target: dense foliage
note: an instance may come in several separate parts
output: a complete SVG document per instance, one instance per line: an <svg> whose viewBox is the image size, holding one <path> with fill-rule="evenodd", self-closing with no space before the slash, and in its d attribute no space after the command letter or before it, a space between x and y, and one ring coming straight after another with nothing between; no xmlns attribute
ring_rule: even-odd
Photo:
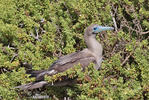
<svg viewBox="0 0 149 100"><path fill-rule="evenodd" d="M113 99L118 100L122 100L133 99L131 100L149 99L149 45L148 41L149 37L149 10L149 4L148 0L74 0L0 0L0 98L4 100L20 99L30 97L39 92L44 95L48 95L51 99L55 99L67 97L80 100L96 100L100 99L111 100ZM54 87L48 87L45 89L29 91L22 91L14 89L14 87L23 84L33 81L35 79L29 78L29 75L25 74L25 69L21 63L23 62L27 62L33 65L33 70L47 69L49 65L59 57L82 49L86 47L83 37L84 29L92 23L95 23L106 26L115 26L115 32L110 31L101 33L97 38L102 44L104 48L104 60L102 64L102 68L98 71L94 70L91 64L87 70L83 73L81 71L77 71L80 83L70 87ZM91 79L89 82L85 77L85 75L89 75Z"/></svg>

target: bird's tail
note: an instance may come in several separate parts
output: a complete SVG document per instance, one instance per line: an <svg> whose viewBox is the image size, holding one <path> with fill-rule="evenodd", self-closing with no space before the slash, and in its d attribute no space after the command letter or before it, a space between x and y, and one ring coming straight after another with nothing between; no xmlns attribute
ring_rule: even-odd
<svg viewBox="0 0 149 100"><path fill-rule="evenodd" d="M75 79L69 79L61 81L54 82L48 83L47 81L33 82L26 84L15 87L16 88L20 89L21 90L31 90L43 87L44 86L57 86L55 87L60 86L68 86L69 85L70 86L76 83L77 83L77 78L73 78Z"/></svg>
<svg viewBox="0 0 149 100"><path fill-rule="evenodd" d="M36 81L34 82L29 83L15 87L15 88L19 88L21 90L30 90L38 88L45 86L48 86L46 85L51 86L60 86L73 85L71 84L75 83L76 79L71 80L73 79L67 79L63 81L59 81L52 83L54 82L49 83L46 81L44 81L44 75L46 74L51 75L55 75L53 74L58 73L54 70L42 70L36 71L32 70L32 65L27 63L23 63L22 67L23 66L24 66L26 70L26 73L32 75L29 77L36 77Z"/></svg>
<svg viewBox="0 0 149 100"><path fill-rule="evenodd" d="M45 81L42 81L38 82L33 82L22 85L16 87L14 88L19 88L21 90L30 90L42 87L48 84L49 83Z"/></svg>

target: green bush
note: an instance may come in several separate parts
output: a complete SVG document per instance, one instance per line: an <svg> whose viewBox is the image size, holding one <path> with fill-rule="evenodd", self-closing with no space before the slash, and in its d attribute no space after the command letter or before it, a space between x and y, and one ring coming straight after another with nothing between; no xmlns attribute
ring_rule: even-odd
<svg viewBox="0 0 149 100"><path fill-rule="evenodd" d="M149 45L148 41L149 27L149 21L148 23L149 15L149 4L148 0L133 0L135 1L125 0L122 1L118 0L46 0L0 0L0 99L7 100L26 99L36 92L40 91L40 93L51 97L51 99L69 97L73 99L84 100L95 100L102 99L109 100L116 99L124 100L131 99L136 100L149 99ZM62 87L60 91L57 87L49 87L43 90L29 91L18 91L13 87L23 84L28 83L34 80L27 75L21 64L23 62L27 62L33 65L34 70L46 69L60 56L68 54L82 49L86 47L83 37L84 29L92 23L95 23L106 26L106 25L116 27L114 32L101 33L97 39L100 41L104 48L104 60L102 64L102 68L98 71L94 70L91 65L86 69L85 73L81 72L74 74L79 76L80 85L79 83L71 87ZM86 81L85 75L89 75L91 77L91 81ZM70 76L71 72L67 72L68 76Z"/></svg>

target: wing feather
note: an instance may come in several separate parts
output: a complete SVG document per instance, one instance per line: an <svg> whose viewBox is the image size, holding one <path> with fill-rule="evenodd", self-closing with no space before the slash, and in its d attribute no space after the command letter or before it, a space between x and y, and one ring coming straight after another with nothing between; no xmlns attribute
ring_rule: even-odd
<svg viewBox="0 0 149 100"><path fill-rule="evenodd" d="M81 51L69 54L65 56L60 57L60 58L53 63L50 67L50 69L56 66L57 65L61 66L66 64L69 63L75 62L77 60L89 57L94 57L88 52L91 52L87 49L83 49L85 50Z"/></svg>
<svg viewBox="0 0 149 100"><path fill-rule="evenodd" d="M91 55L87 49L85 49L82 51L76 52L62 57L53 63L50 68L46 71L43 72L38 75L37 74L36 80L39 81L44 79L44 75L48 75L50 76L58 73L63 72L70 68L71 68L75 65L79 64L84 68L90 64L92 62L96 63L95 62L95 60L94 56Z"/></svg>

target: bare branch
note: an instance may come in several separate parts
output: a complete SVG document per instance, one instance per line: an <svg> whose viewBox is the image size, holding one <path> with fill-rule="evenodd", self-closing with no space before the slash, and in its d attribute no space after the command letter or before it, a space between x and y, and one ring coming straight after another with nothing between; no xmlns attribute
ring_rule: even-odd
<svg viewBox="0 0 149 100"><path fill-rule="evenodd" d="M141 32L140 35L148 34L149 32L149 31L145 31L147 32Z"/></svg>
<svg viewBox="0 0 149 100"><path fill-rule="evenodd" d="M123 66L128 60L132 54L132 51L125 59L122 63L121 66Z"/></svg>
<svg viewBox="0 0 149 100"><path fill-rule="evenodd" d="M15 50L17 48L11 47L10 46L10 42L7 47L10 49Z"/></svg>
<svg viewBox="0 0 149 100"><path fill-rule="evenodd" d="M143 32L141 32L132 28L132 27L125 25L125 26L131 30L137 32L135 33L140 33L140 35L148 34L149 32L149 31Z"/></svg>
<svg viewBox="0 0 149 100"><path fill-rule="evenodd" d="M37 29L37 27L35 27L35 29L36 37L32 32L30 36L39 41L41 41L41 39L39 39L39 33Z"/></svg>
<svg viewBox="0 0 149 100"><path fill-rule="evenodd" d="M37 27L35 27L36 38L38 41L39 37L39 33L37 29Z"/></svg>
<svg viewBox="0 0 149 100"><path fill-rule="evenodd" d="M17 58L18 54L14 54L10 61L11 62L13 62L15 58L16 56Z"/></svg>
<svg viewBox="0 0 149 100"><path fill-rule="evenodd" d="M115 18L113 13L111 12L113 11L110 11L112 18L114 25L116 33L117 31L117 26Z"/></svg>

